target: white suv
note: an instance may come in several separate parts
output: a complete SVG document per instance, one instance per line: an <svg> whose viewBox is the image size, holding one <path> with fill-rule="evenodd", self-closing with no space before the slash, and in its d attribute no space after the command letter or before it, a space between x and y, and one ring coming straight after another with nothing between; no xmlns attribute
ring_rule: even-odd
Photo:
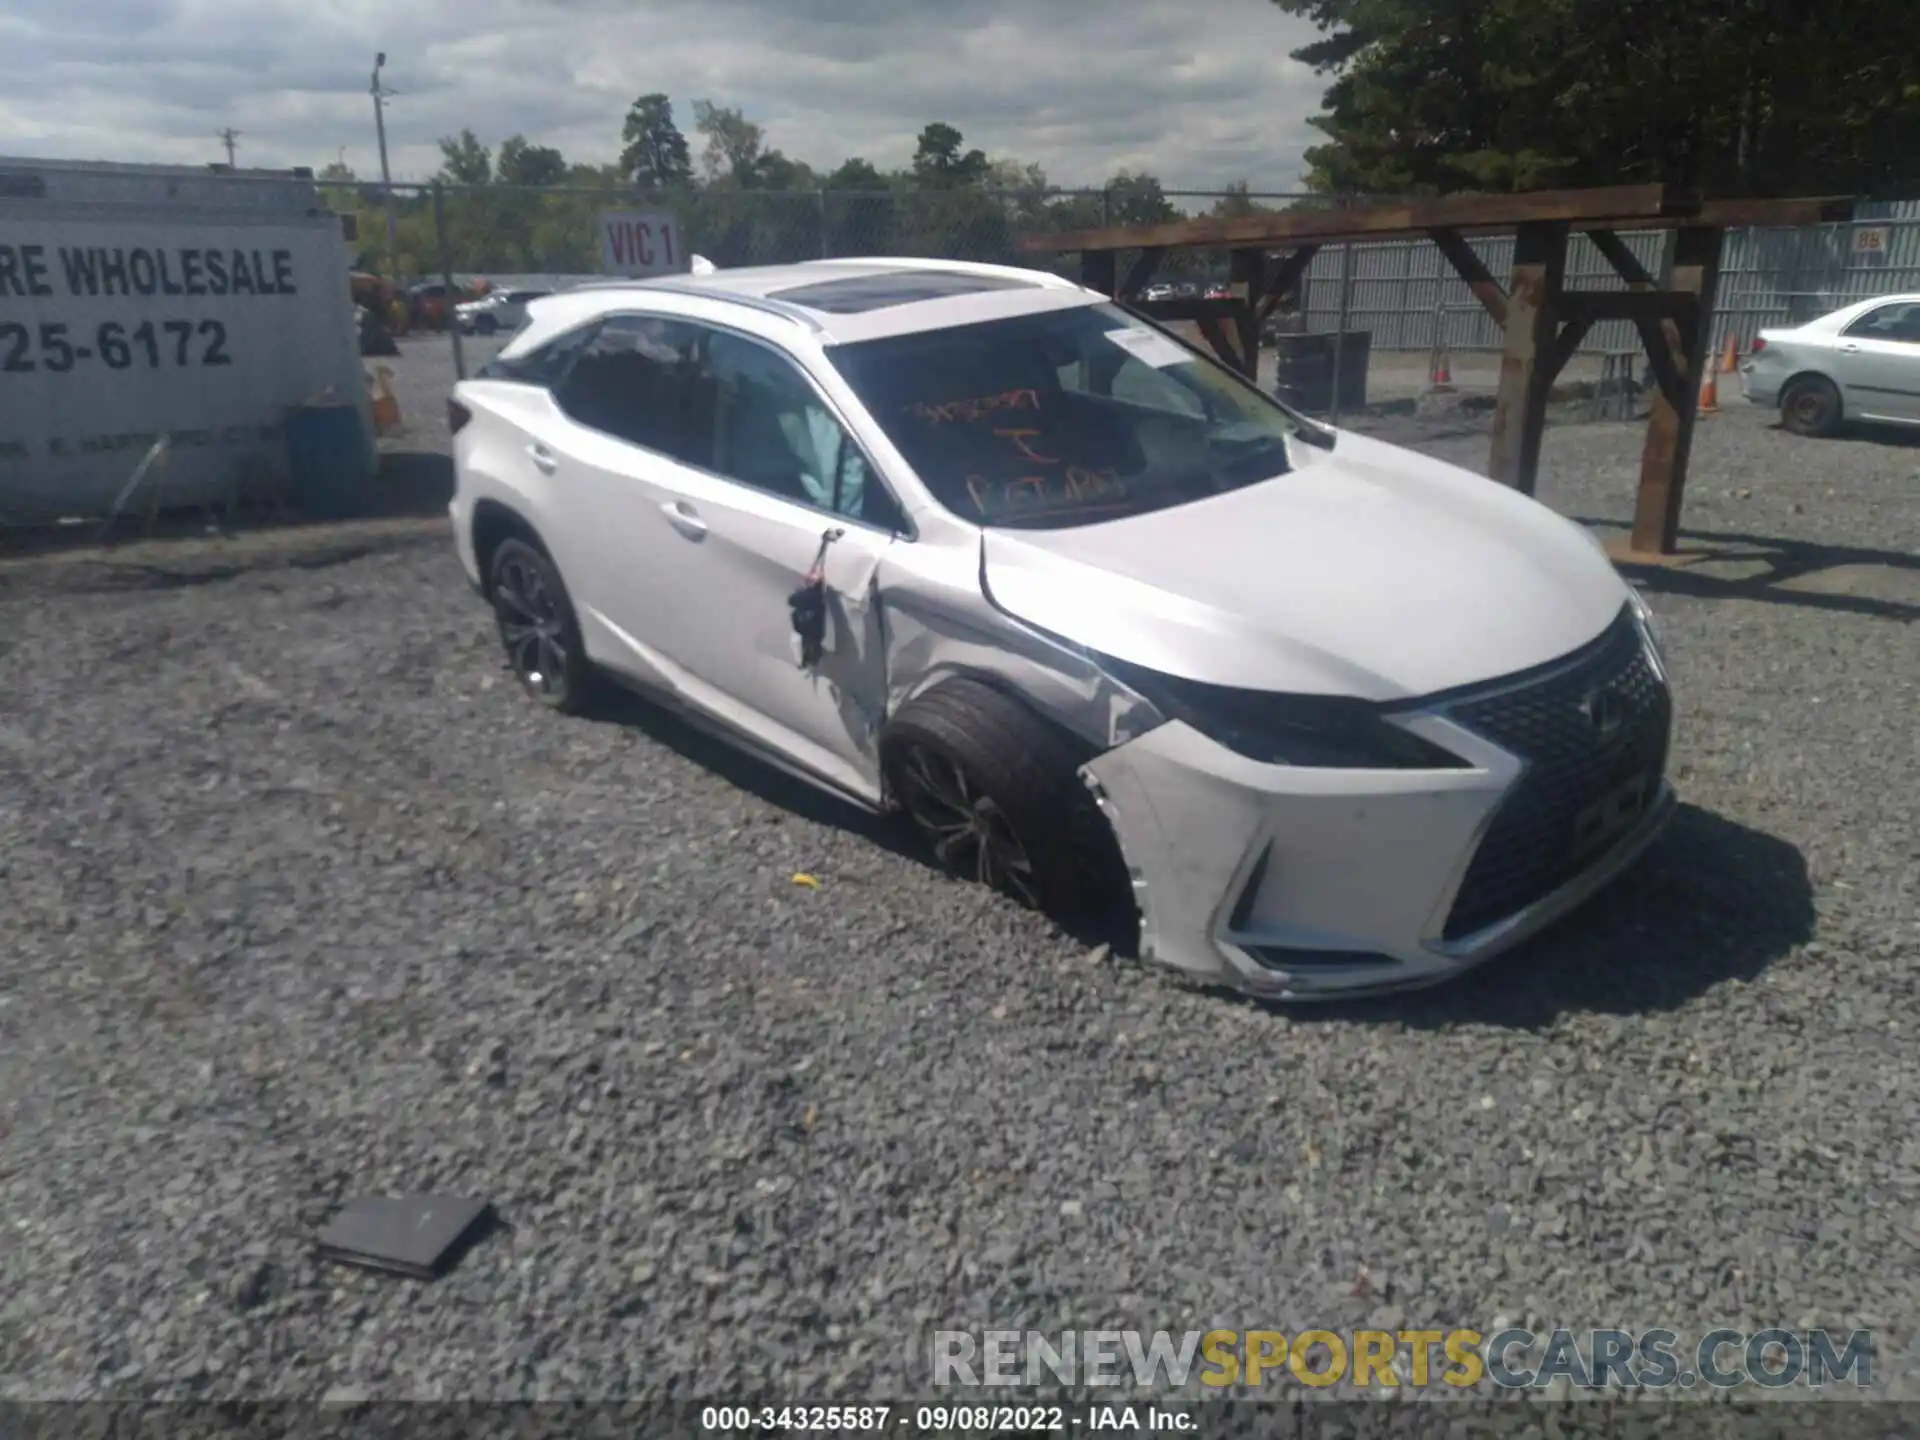
<svg viewBox="0 0 1920 1440"><path fill-rule="evenodd" d="M460 554L526 691L559 710L579 709L602 674L676 703L777 765L867 807L905 810L949 869L1046 908L1072 904L1109 863L1139 908L1142 954L1198 977L1288 999L1410 987L1450 977L1565 913L1639 856L1669 816L1670 695L1649 615L1586 529L1481 476L1297 416L1200 352L1093 292L1051 275L983 265L891 259L833 261L589 287L534 302L527 327L449 402L458 484L451 510Z"/></svg>

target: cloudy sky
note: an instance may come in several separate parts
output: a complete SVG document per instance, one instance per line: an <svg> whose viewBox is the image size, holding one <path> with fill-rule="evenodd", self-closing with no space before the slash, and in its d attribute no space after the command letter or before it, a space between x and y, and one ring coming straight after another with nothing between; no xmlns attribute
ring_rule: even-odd
<svg viewBox="0 0 1920 1440"><path fill-rule="evenodd" d="M238 128L241 164L321 166L342 156L362 175L378 174L368 83L375 51L387 51L388 120L395 178L427 179L440 163L434 139L469 125L490 145L518 130L577 159L611 161L626 106L640 92L665 91L688 132L695 98L740 106L787 155L825 166L857 153L884 168L907 161L920 125L938 118L960 127L971 146L1040 163L1056 184L1094 183L1121 166L1151 169L1170 187L1205 189L1244 177L1258 190L1292 190L1323 82L1286 56L1312 32L1265 0L1135 0L1107 7L1070 0L236 0L7 0L0 7L0 152L37 157L201 163L223 157L217 131Z"/></svg>

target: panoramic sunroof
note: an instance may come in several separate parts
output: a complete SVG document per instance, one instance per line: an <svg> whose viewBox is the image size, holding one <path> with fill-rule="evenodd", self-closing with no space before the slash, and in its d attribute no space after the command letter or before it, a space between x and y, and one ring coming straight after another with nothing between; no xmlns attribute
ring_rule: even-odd
<svg viewBox="0 0 1920 1440"><path fill-rule="evenodd" d="M827 313L854 314L905 304L989 291L1032 287L1029 282L1007 278L936 271L901 270L819 282L769 293L769 297Z"/></svg>

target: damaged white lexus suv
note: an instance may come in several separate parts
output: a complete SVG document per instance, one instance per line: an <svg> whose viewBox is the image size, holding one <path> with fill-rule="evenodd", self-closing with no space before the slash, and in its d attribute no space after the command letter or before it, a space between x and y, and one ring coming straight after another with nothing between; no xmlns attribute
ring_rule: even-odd
<svg viewBox="0 0 1920 1440"><path fill-rule="evenodd" d="M563 712L582 708L602 676L666 700L774 764L873 810L904 810L946 868L1048 910L1081 902L1106 869L1138 906L1141 955L1205 980L1288 1000L1393 990L1442 981L1537 931L1607 884L1648 847L1676 806L1665 772L1673 708L1652 617L1587 530L1508 488L1437 461L1300 417L1196 349L1094 292L1052 275L984 265L886 259L832 261L593 285L531 302L526 327L449 401L458 485L451 509L461 562L493 611L510 662L528 693Z"/></svg>

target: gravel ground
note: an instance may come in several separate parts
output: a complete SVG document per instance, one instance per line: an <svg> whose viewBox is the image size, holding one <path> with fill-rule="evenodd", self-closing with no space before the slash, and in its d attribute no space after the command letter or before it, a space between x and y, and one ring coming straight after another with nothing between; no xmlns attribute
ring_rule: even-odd
<svg viewBox="0 0 1920 1440"><path fill-rule="evenodd" d="M590 721L554 718L518 697L443 536L390 535L374 553L295 554L187 545L140 566L38 560L0 572L0 954L0 1395L864 1397L921 1393L908 1353L919 1327L1588 1326L1873 1326L1887 1374L1920 1326L1916 787L1920 646L1920 449L1872 438L1803 443L1736 409L1701 425L1688 520L1754 555L1650 575L1678 675L1680 819L1648 861L1579 917L1455 987L1392 1002L1292 1013L1183 988L930 870L872 824L707 744L636 703ZM322 1267L314 1231L346 1197L432 1189L490 1197L506 1225L431 1286ZM1595 522L1626 519L1641 432L1610 423L1550 435L1543 498ZM1382 432L1477 465L1486 440L1403 419Z"/></svg>

